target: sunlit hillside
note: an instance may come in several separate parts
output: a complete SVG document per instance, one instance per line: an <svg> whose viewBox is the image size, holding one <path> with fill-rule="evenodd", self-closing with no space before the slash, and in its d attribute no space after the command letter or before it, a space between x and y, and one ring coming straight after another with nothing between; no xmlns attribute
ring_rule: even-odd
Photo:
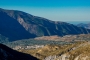
<svg viewBox="0 0 90 60"><path fill-rule="evenodd" d="M66 59L71 60L84 60L82 59L87 60L89 60L90 58L89 59L90 55L90 42L86 41L82 41L84 42L77 42L73 44L59 45L46 45L45 47L36 49L30 49L32 50L26 49L27 50L23 49L18 51L23 52L29 54L30 54L40 59L40 60L44 60L42 59L47 60L51 60L49 59L53 60L51 59L55 60L59 60L57 59L62 60L68 60Z"/></svg>

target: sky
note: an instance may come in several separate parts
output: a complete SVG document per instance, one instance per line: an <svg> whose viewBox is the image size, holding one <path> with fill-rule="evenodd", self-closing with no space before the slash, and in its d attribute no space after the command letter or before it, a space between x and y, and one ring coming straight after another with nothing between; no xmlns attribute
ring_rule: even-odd
<svg viewBox="0 0 90 60"><path fill-rule="evenodd" d="M90 21L90 0L0 0L0 8L9 9L18 10L26 12L32 14L32 15L46 18L50 20L57 21L84 21L82 22L86 21Z"/></svg>

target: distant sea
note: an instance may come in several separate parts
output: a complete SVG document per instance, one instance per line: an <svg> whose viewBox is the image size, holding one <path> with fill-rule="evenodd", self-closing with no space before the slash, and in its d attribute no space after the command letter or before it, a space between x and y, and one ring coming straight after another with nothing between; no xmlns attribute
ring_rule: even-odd
<svg viewBox="0 0 90 60"><path fill-rule="evenodd" d="M90 21L65 21L68 23L76 25L82 23L86 24L90 23Z"/></svg>

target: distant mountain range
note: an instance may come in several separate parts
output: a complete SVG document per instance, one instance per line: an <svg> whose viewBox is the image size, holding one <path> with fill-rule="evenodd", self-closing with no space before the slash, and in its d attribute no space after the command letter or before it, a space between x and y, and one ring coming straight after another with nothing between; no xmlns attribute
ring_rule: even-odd
<svg viewBox="0 0 90 60"><path fill-rule="evenodd" d="M90 29L90 23L84 24L85 23L81 23L76 25L79 27L83 27L87 29Z"/></svg>
<svg viewBox="0 0 90 60"><path fill-rule="evenodd" d="M1 9L0 7L0 33L3 37L4 36L9 39L9 41L19 40L21 39L25 39L32 38L40 36L49 36L56 35L60 36L69 35L82 34L86 34L90 33L90 30L88 29L86 29L82 27L78 27L72 24L66 23L67 22L52 21L45 18L40 17L31 15L31 14L26 13L21 11L13 10L9 10Z"/></svg>

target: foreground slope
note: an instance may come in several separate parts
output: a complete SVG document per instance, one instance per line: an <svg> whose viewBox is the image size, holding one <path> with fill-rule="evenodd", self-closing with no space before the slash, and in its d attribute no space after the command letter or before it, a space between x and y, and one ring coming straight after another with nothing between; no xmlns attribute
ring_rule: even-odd
<svg viewBox="0 0 90 60"><path fill-rule="evenodd" d="M42 48L34 49L30 50L28 49L24 50L26 49L18 50L25 53L31 54L36 57L42 60L90 60L90 42L78 42L73 44L59 45L46 45L46 46Z"/></svg>
<svg viewBox="0 0 90 60"><path fill-rule="evenodd" d="M39 36L46 36L57 35L61 36L68 35L72 34L70 35L79 34L86 34L90 33L90 30L88 29L83 28L75 26L71 24L63 22L56 21L52 21L47 19L35 16L32 15L21 11L14 10L10 10L0 9L0 34L4 36L9 38L11 40L17 40L24 39L33 38Z"/></svg>
<svg viewBox="0 0 90 60"><path fill-rule="evenodd" d="M21 53L11 49L11 48L8 47L2 44L0 44L0 60L38 60L38 59L34 57L27 54Z"/></svg>

